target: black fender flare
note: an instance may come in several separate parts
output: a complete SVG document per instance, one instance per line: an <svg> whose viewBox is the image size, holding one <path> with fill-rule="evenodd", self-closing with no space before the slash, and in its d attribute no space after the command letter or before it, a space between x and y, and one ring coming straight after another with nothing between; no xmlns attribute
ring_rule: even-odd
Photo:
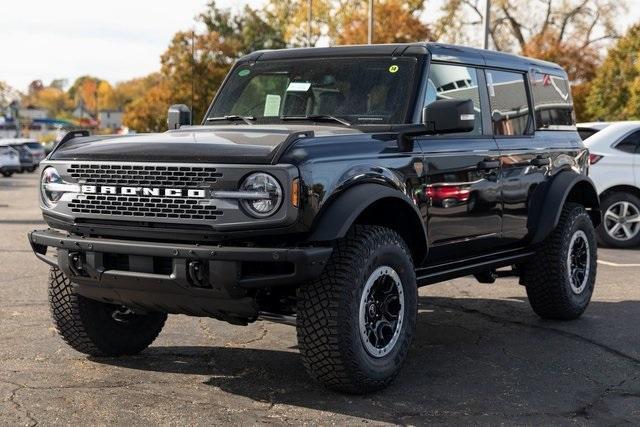
<svg viewBox="0 0 640 427"><path fill-rule="evenodd" d="M600 204L598 194L591 179L585 175L580 174L574 171L564 171L559 173L551 180L549 184L544 186L544 190L533 197L529 210L528 227L532 234L531 243L535 244L543 241L553 230L558 225L564 204L568 201L574 201L580 203L587 209L595 228L601 223ZM537 189L542 190L542 186Z"/></svg>
<svg viewBox="0 0 640 427"><path fill-rule="evenodd" d="M414 243L418 245L418 257L416 261L421 262L426 257L428 243L426 226L418 209L408 196L398 190L385 185L374 183L363 183L353 185L339 194L319 213L319 217L312 226L312 232L308 240L312 242L324 242L333 241L345 237L348 231L364 211L376 203L389 199L402 203L411 214L415 224L419 224L420 228L412 236Z"/></svg>

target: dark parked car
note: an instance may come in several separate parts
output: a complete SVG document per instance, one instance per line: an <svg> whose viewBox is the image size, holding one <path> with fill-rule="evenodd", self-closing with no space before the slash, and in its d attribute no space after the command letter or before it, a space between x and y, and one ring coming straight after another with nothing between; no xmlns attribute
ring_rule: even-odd
<svg viewBox="0 0 640 427"><path fill-rule="evenodd" d="M24 144L29 150L32 154L34 166L37 168L41 162L45 159L46 155L44 146L36 140L30 139L25 140Z"/></svg>
<svg viewBox="0 0 640 427"><path fill-rule="evenodd" d="M190 126L190 111L180 104L169 109L168 133L115 137L68 135L43 164L41 195L42 215L51 228L28 235L37 257L52 265L48 292L58 333L76 350L95 356L120 356L138 353L151 344L160 332L169 313L211 317L235 324L246 324L261 318L296 322L301 359L311 375L329 388L357 394L383 388L395 378L408 352L416 324L418 287L471 274L486 283L504 275L519 276L535 312L545 319L577 319L587 308L595 285L597 255L594 228L600 221L598 196L587 174L589 156L576 131L567 75L558 65L500 53L431 43L260 51L242 58L234 65L199 126Z"/></svg>

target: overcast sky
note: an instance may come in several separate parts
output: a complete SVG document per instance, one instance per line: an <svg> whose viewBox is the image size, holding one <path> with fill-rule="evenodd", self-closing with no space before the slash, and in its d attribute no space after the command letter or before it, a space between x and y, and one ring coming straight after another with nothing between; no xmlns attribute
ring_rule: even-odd
<svg viewBox="0 0 640 427"><path fill-rule="evenodd" d="M24 90L33 79L40 79L46 84L56 78L67 78L71 82L80 75L89 74L115 82L145 75L159 69L159 57L167 47L174 33L193 26L195 16L204 9L207 0L3 0L0 4L0 79L19 90ZM220 6L239 9L250 0L217 0Z"/></svg>
<svg viewBox="0 0 640 427"><path fill-rule="evenodd" d="M24 90L33 79L40 79L46 84L57 78L66 78L71 82L80 75L89 74L115 82L142 76L159 69L159 57L167 47L173 34L177 31L187 29L193 26L195 16L204 9L207 0L3 0L0 12L0 40L2 47L0 61L0 80L5 81L18 90ZM245 4L260 5L264 0L217 0L217 5L238 10ZM631 7L631 13L620 20L625 24L640 17L640 7ZM438 9L442 0L431 0L428 4L434 9Z"/></svg>

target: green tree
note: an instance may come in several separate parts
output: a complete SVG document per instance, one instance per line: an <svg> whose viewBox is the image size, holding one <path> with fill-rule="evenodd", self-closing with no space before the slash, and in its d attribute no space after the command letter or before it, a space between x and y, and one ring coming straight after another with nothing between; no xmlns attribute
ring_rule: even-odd
<svg viewBox="0 0 640 427"><path fill-rule="evenodd" d="M636 24L628 30L627 34L618 41L615 46L610 49L591 86L587 101L587 108L592 117L608 120L621 120L640 119L640 24Z"/></svg>

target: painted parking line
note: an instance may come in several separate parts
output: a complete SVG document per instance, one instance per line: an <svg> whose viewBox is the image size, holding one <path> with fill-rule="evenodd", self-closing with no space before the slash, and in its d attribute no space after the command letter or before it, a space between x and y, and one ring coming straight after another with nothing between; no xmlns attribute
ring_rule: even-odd
<svg viewBox="0 0 640 427"><path fill-rule="evenodd" d="M623 264L600 260L596 261L600 264L608 266L617 267L640 267L640 264L636 263L628 264Z"/></svg>

